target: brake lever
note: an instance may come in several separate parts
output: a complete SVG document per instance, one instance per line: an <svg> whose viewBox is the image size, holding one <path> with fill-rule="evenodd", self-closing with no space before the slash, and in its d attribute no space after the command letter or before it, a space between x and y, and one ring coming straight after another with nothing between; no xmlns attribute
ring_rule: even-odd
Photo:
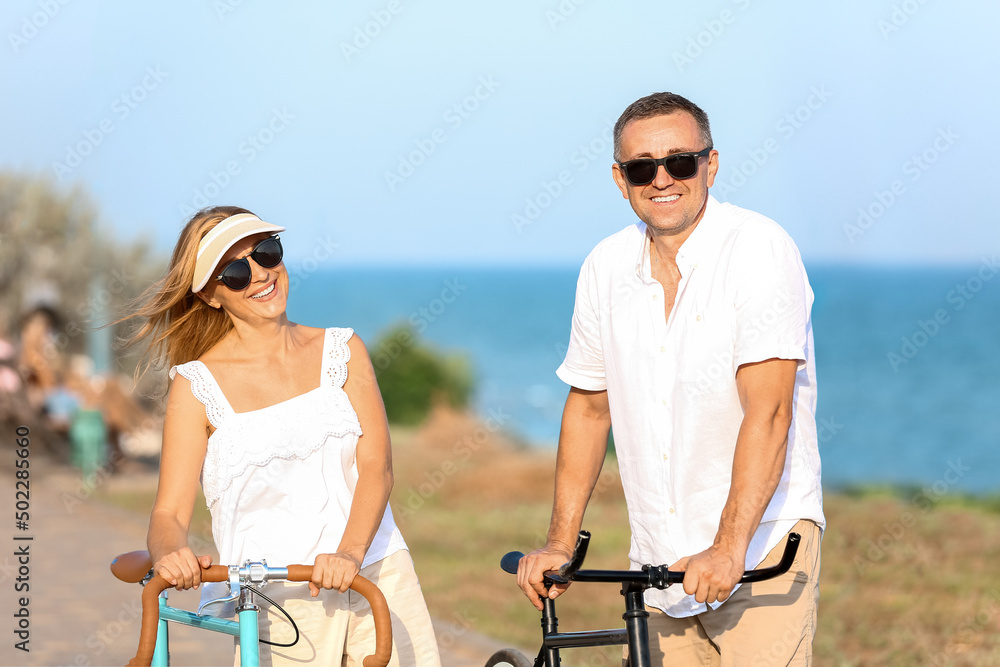
<svg viewBox="0 0 1000 667"><path fill-rule="evenodd" d="M229 573L229 595L201 603L197 611L197 615L202 616L205 609L211 605L218 604L224 604L230 602L234 602L239 599L241 586L239 567L231 565L228 567Z"/></svg>

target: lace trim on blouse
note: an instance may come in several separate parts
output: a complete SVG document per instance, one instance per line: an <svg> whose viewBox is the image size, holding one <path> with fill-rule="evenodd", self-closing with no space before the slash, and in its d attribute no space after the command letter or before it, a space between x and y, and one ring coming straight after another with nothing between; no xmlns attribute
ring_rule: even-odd
<svg viewBox="0 0 1000 667"><path fill-rule="evenodd" d="M234 414L232 410L207 367L201 361L194 361L172 367L168 374L172 381L178 373L189 380L194 397L205 406L207 418L215 429L219 428L227 416Z"/></svg>
<svg viewBox="0 0 1000 667"><path fill-rule="evenodd" d="M321 378L330 381L313 390L279 403L249 412L235 413L208 369L200 360L172 367L169 372L171 380L179 373L190 381L193 394L206 408L206 415L216 430L209 438L201 479L207 504L210 508L232 484L252 467L263 467L276 458L287 460L307 458L322 447L330 437L338 438L353 434L358 437L363 434L356 413L342 388L347 378L347 364L350 359L349 341L353 334L353 329L327 329ZM309 416L309 421L303 421L301 416Z"/></svg>

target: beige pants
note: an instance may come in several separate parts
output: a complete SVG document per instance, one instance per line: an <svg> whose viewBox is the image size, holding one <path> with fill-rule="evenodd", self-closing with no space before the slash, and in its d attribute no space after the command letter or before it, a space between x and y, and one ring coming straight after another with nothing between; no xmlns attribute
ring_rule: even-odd
<svg viewBox="0 0 1000 667"><path fill-rule="evenodd" d="M653 665L724 667L768 667L810 665L812 656L812 645L816 625L820 563L820 529L813 521L801 520L789 531L799 533L802 539L793 565L786 574L774 579L743 585L720 608L685 618L673 618L657 609L650 608L649 627L651 661ZM767 567L779 562L786 543L783 539L765 558L758 567Z"/></svg>
<svg viewBox="0 0 1000 667"><path fill-rule="evenodd" d="M260 665L297 665L312 664L328 666L361 667L363 658L374 652L375 640L374 622L367 601L352 590L344 594L324 589L317 598L310 598L307 585L266 586L263 592L283 606L295 621L300 631L298 643L287 649L260 644ZM441 667L435 635L408 551L401 550L361 570L361 575L375 583L382 590L390 609L393 639L392 656L388 665L402 667ZM263 603L260 624L260 638L281 643L291 642L294 638L294 631L281 614L267 603ZM234 665L239 666L240 652L237 643Z"/></svg>

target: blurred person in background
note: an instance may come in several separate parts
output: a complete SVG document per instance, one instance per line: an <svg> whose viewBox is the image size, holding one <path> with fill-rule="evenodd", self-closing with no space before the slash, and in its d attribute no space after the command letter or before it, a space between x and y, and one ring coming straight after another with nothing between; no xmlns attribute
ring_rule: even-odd
<svg viewBox="0 0 1000 667"><path fill-rule="evenodd" d="M22 319L20 330L20 349L18 363L24 382L26 394L34 409L42 411L47 396L58 384L58 371L63 361L59 348L55 344L55 333L59 326L61 319L55 310L48 306L37 306L27 313Z"/></svg>

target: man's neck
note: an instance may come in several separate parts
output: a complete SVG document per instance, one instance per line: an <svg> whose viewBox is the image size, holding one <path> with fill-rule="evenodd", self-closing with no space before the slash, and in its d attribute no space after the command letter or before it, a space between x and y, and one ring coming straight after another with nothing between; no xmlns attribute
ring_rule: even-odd
<svg viewBox="0 0 1000 667"><path fill-rule="evenodd" d="M693 232L700 223L700 219L679 234L674 234L656 233L649 227L651 261L655 258L661 263L666 263L675 264L677 254L680 248Z"/></svg>
<svg viewBox="0 0 1000 667"><path fill-rule="evenodd" d="M693 223L679 232L673 234L664 232L658 232L647 224L647 231L650 237L651 257L654 247L660 262L675 262L677 254L680 248L702 222L708 205L708 196Z"/></svg>

